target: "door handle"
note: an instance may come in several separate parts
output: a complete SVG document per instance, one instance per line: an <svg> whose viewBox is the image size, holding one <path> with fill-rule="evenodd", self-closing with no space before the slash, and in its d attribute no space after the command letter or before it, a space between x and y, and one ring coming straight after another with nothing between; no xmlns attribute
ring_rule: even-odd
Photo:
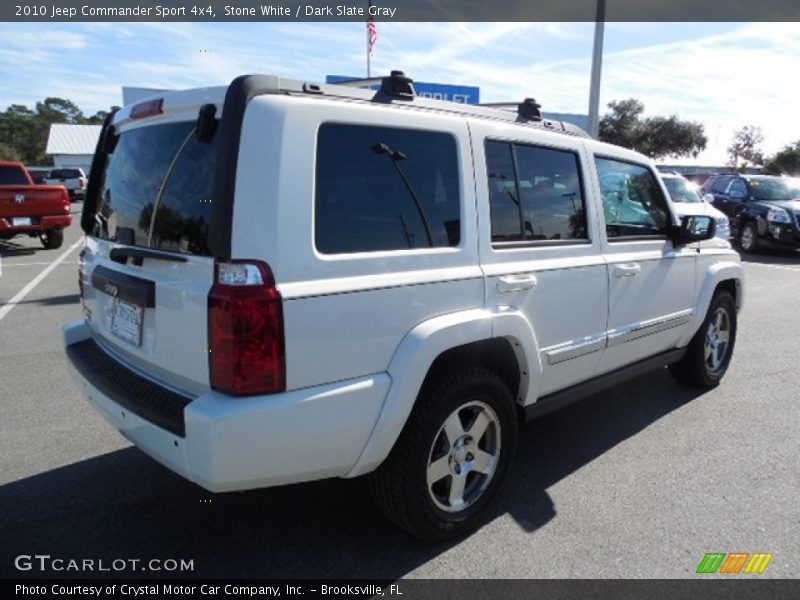
<svg viewBox="0 0 800 600"><path fill-rule="evenodd" d="M501 276L496 280L496 288L498 292L503 293L531 290L535 288L538 282L536 275L531 272L526 274L516 274Z"/></svg>
<svg viewBox="0 0 800 600"><path fill-rule="evenodd" d="M641 265L637 263L627 263L613 266L613 273L614 277L630 277L638 275L641 271Z"/></svg>

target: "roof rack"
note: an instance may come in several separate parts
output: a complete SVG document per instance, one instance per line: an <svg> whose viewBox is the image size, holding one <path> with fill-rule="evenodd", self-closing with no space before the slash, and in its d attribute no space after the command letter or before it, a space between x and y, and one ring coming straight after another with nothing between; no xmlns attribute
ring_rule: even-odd
<svg viewBox="0 0 800 600"><path fill-rule="evenodd" d="M523 118L531 120L539 121L543 120L540 110L541 105L537 103L535 99L529 97L524 99L521 103L503 102L505 103L480 103L479 106L482 106L501 109L515 109L518 115Z"/></svg>
<svg viewBox="0 0 800 600"><path fill-rule="evenodd" d="M502 121L549 131L585 138L590 137L584 130L570 123L543 118L539 110L541 106L530 97L518 103L466 104L415 96L414 82L401 71L393 71L387 76L363 79L356 79L324 84L280 78L274 76L254 75L238 77L231 85L241 89L243 100L264 93L281 93L290 95L321 96L366 102L390 104L399 103L421 109Z"/></svg>

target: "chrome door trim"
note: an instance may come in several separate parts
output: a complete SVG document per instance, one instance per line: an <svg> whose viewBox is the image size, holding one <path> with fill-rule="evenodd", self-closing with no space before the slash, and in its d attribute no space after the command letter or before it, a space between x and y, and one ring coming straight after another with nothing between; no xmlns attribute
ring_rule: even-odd
<svg viewBox="0 0 800 600"><path fill-rule="evenodd" d="M606 334L604 333L577 340L573 340L553 347L543 349L546 357L548 365L555 365L576 358L600 351L604 349L606 345Z"/></svg>
<svg viewBox="0 0 800 600"><path fill-rule="evenodd" d="M664 331L673 328L682 326L688 324L691 320L694 310L692 309L688 309L646 321L608 331L608 338L607 347L611 347Z"/></svg>

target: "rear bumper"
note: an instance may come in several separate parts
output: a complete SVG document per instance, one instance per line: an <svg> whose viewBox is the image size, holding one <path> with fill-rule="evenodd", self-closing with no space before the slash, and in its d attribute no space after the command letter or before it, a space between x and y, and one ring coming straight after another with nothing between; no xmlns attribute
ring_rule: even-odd
<svg viewBox="0 0 800 600"><path fill-rule="evenodd" d="M89 328L81 321L63 327L71 374L91 403L108 422L140 449L175 472L213 492L250 489L346 475L356 462L374 427L390 385L390 377L384 373L301 390L269 395L238 398L210 391L197 398L187 398L146 379L110 357L92 338ZM180 402L182 397L186 403L178 408L183 422L166 421L156 424L158 420L149 410L163 415L176 408L174 404L165 412L158 402ZM106 358L84 362L77 356L77 350L90 348L93 343ZM149 403L150 394L157 394L156 403ZM100 362L100 369L88 366Z"/></svg>
<svg viewBox="0 0 800 600"><path fill-rule="evenodd" d="M73 218L69 215L49 215L47 216L38 216L32 217L33 222L31 226L13 226L10 217L0 217L0 232L13 234L18 233L40 232L57 228L65 228L70 226Z"/></svg>

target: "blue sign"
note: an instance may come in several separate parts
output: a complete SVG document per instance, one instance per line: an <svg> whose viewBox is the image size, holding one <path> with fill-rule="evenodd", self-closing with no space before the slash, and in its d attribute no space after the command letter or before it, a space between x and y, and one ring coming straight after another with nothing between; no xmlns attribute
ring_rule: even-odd
<svg viewBox="0 0 800 600"><path fill-rule="evenodd" d="M455 102L469 104L479 104L479 87L474 86L456 85L414 81L414 87L417 95L421 97ZM331 75L326 75L326 83L336 83L347 80L360 79L355 77ZM370 86L375 90L379 86Z"/></svg>

